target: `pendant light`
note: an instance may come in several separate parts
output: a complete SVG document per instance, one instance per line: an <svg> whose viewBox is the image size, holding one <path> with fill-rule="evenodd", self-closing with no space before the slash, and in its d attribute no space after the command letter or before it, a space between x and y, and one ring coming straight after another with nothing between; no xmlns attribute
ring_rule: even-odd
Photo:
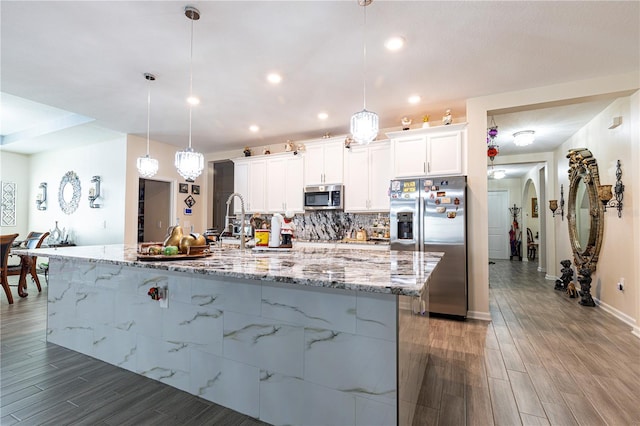
<svg viewBox="0 0 640 426"><path fill-rule="evenodd" d="M202 172L204 168L204 158L203 154L194 151L191 146L192 138L192 111L193 105L197 102L193 96L193 33L194 21L200 20L200 12L195 7L189 6L185 6L185 16L191 20L191 40L190 63L190 85L189 108L189 146L185 150L176 152L175 159L175 165L179 174L189 182L193 182Z"/></svg>
<svg viewBox="0 0 640 426"><path fill-rule="evenodd" d="M379 130L379 119L377 113L366 110L366 7L371 4L373 0L358 0L358 4L363 7L364 14L363 37L363 110L351 116L350 129L353 139L359 144L366 145L376 138Z"/></svg>
<svg viewBox="0 0 640 426"><path fill-rule="evenodd" d="M154 176L157 172L159 167L158 164L158 160L151 158L149 154L150 136L150 106L151 102L150 93L151 82L157 78L152 74L146 73L143 75L148 82L147 112L147 132L146 151L146 155L138 158L137 161L137 168L141 177L148 178Z"/></svg>

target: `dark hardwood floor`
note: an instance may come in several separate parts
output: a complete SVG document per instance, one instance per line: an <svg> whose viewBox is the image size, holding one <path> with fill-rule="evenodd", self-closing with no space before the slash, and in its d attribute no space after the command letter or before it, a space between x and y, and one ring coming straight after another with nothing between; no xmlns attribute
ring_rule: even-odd
<svg viewBox="0 0 640 426"><path fill-rule="evenodd" d="M496 261L490 267L490 306L493 322L431 319L431 350L429 366L424 378L415 425L640 425L640 340L631 335L629 327L598 308L583 307L563 293L553 290L553 282L544 279L544 274L536 271L536 262ZM264 423L165 385L45 341L46 309L46 284L40 294L30 282L27 299L16 298L14 305L8 305L3 293L0 303L0 424L53 425L260 425Z"/></svg>

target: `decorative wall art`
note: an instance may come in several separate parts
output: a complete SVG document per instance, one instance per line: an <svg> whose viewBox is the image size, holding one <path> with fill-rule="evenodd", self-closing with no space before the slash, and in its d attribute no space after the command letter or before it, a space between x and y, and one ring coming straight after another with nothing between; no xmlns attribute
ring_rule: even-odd
<svg viewBox="0 0 640 426"><path fill-rule="evenodd" d="M200 186L198 185L192 185L191 188L191 193L195 195L199 195L200 193Z"/></svg>
<svg viewBox="0 0 640 426"><path fill-rule="evenodd" d="M532 198L531 201L531 211L533 219L538 217L538 202L537 198Z"/></svg>
<svg viewBox="0 0 640 426"><path fill-rule="evenodd" d="M68 171L61 180L58 194L58 198L60 206L63 212L67 214L73 214L78 207L81 194L81 186L80 181L76 173L72 171Z"/></svg>
<svg viewBox="0 0 640 426"><path fill-rule="evenodd" d="M187 197L186 197L184 201L186 205L190 208L194 205L196 204L196 200L190 195Z"/></svg>
<svg viewBox="0 0 640 426"><path fill-rule="evenodd" d="M0 214L2 226L16 226L16 208L17 186L15 182L2 182L2 201L0 206L1 210Z"/></svg>
<svg viewBox="0 0 640 426"><path fill-rule="evenodd" d="M188 184L184 183L180 183L179 186L179 193L188 193Z"/></svg>

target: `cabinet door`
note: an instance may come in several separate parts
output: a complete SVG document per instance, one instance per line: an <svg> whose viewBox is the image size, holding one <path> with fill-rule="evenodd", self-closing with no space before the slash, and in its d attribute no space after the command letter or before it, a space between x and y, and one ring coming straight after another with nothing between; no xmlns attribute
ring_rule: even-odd
<svg viewBox="0 0 640 426"><path fill-rule="evenodd" d="M426 174L426 161L427 157L426 136L421 136L407 137L393 140L393 176L396 178L422 176Z"/></svg>
<svg viewBox="0 0 640 426"><path fill-rule="evenodd" d="M427 139L427 158L428 162L427 175L458 175L462 173L462 131L455 131L453 132L429 135Z"/></svg>
<svg viewBox="0 0 640 426"><path fill-rule="evenodd" d="M368 210L369 192L369 161L368 148L362 147L353 147L345 154L345 184L344 188L345 192L344 196L345 212L364 211Z"/></svg>
<svg viewBox="0 0 640 426"><path fill-rule="evenodd" d="M287 180L286 178L287 164L286 158L282 157L278 158L269 159L267 163L267 189L266 212L273 213L278 212L282 212L284 209L286 197L286 186Z"/></svg>
<svg viewBox="0 0 640 426"><path fill-rule="evenodd" d="M380 212L389 211L390 207L389 194L389 188L391 177L391 165L389 160L390 150L390 144L388 142L378 145L369 146L369 210Z"/></svg>
<svg viewBox="0 0 640 426"><path fill-rule="evenodd" d="M308 145L304 154L304 185L320 185L324 183L323 179L324 175L324 149L322 145Z"/></svg>
<svg viewBox="0 0 640 426"><path fill-rule="evenodd" d="M246 203L248 201L249 191L248 192L249 184L249 162L234 162L234 192L241 194ZM241 204L238 198L234 198L234 206L233 214L241 214Z"/></svg>
<svg viewBox="0 0 640 426"><path fill-rule="evenodd" d="M284 183L285 193L285 197L284 201L285 207L285 211L290 211L296 213L300 213L304 212L303 201L303 172L304 166L303 159L300 155L289 157L286 162L286 178Z"/></svg>
<svg viewBox="0 0 640 426"><path fill-rule="evenodd" d="M247 212L262 212L266 211L266 160L253 160L248 164L250 165L249 174L249 186L248 190L249 196L248 209L246 206Z"/></svg>
<svg viewBox="0 0 640 426"><path fill-rule="evenodd" d="M324 184L343 184L343 170L344 152L345 150L343 141L338 141L324 144Z"/></svg>

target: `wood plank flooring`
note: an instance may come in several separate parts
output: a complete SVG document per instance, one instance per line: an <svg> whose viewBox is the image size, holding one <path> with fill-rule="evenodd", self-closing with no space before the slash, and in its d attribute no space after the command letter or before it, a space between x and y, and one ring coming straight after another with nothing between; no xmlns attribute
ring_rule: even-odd
<svg viewBox="0 0 640 426"><path fill-rule="evenodd" d="M582 307L563 293L553 290L553 282L545 280L534 262L496 261L490 267L490 308L493 322L431 318L431 353L421 392L414 425L611 425L640 425L640 340L631 335L629 327L597 308ZM252 426L264 423L160 383L55 345L45 342L46 310L46 284L41 293L29 282L29 298L16 298L14 305L8 305L3 294L0 304L0 425L54 425L227 425Z"/></svg>

